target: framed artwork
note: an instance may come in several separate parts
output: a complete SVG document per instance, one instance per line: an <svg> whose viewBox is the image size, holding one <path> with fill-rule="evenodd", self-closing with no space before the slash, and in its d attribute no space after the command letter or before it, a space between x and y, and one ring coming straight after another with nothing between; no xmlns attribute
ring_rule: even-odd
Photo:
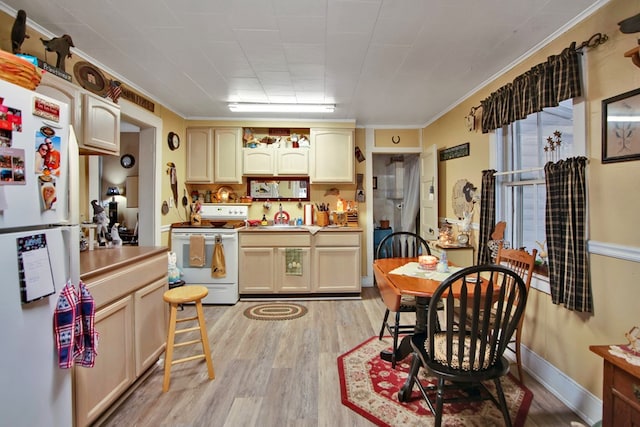
<svg viewBox="0 0 640 427"><path fill-rule="evenodd" d="M373 179L373 188L374 190L378 188L377 177L378 176L374 176Z"/></svg>
<svg viewBox="0 0 640 427"><path fill-rule="evenodd" d="M636 89L611 98L606 99L602 101L602 163L610 163L634 160L640 160L640 89Z"/></svg>

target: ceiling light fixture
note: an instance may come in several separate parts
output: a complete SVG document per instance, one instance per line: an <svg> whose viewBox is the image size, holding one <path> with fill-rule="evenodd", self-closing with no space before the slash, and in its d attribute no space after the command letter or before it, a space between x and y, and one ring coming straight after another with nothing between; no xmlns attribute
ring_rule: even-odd
<svg viewBox="0 0 640 427"><path fill-rule="evenodd" d="M269 103L229 103L228 106L232 112L273 112L296 113L332 113L335 109L335 104L291 104Z"/></svg>

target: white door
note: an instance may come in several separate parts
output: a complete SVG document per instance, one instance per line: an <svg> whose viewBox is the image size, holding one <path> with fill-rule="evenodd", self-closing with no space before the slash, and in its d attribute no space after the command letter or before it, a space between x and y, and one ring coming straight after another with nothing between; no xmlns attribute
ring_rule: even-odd
<svg viewBox="0 0 640 427"><path fill-rule="evenodd" d="M420 215L421 221L420 228L421 232L421 236L428 240L436 240L438 236L438 168L437 145L433 144L421 153L421 170L420 201L421 211Z"/></svg>

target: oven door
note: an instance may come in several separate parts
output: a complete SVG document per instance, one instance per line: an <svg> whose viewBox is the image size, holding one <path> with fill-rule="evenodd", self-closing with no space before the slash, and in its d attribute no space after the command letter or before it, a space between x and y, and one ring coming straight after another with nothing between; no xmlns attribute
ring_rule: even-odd
<svg viewBox="0 0 640 427"><path fill-rule="evenodd" d="M237 260L238 258L238 241L236 232L216 232L208 229L208 231L192 233L184 231L174 231L172 234L172 247L177 259L177 266L183 273L182 279L188 284L237 284L238 268ZM190 236L194 234L205 235L205 263L204 267L190 267L189 256ZM221 239L225 257L225 263L226 273L225 277L219 278L215 278L211 276L211 266L215 244L215 240L218 235Z"/></svg>

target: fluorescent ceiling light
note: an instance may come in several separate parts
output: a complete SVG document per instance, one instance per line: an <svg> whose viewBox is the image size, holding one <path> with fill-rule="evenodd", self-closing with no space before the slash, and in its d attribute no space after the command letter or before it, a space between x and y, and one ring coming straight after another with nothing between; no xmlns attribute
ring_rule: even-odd
<svg viewBox="0 0 640 427"><path fill-rule="evenodd" d="M269 103L229 103L228 106L232 112L277 112L300 113L332 113L335 109L335 104L291 104Z"/></svg>
<svg viewBox="0 0 640 427"><path fill-rule="evenodd" d="M607 121L614 122L639 122L640 120L640 116L614 116L608 115L607 117Z"/></svg>

